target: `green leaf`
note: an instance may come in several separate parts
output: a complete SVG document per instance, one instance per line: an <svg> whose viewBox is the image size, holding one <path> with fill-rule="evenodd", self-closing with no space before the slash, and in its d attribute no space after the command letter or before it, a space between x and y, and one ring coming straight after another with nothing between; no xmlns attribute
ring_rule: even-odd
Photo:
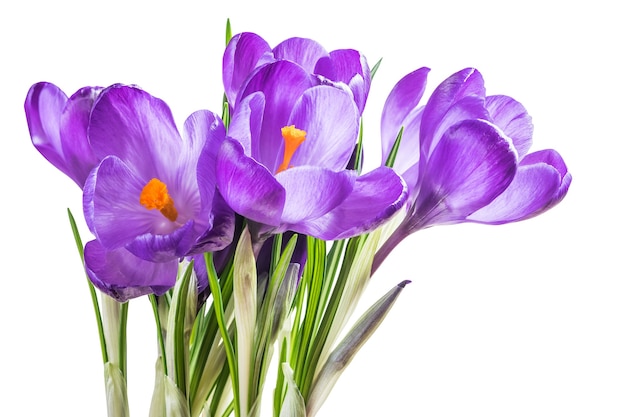
<svg viewBox="0 0 626 417"><path fill-rule="evenodd" d="M389 167L393 167L399 148L403 133L404 127L405 126L402 126L399 131L392 147L388 156L386 160L385 166Z"/></svg>
<svg viewBox="0 0 626 417"><path fill-rule="evenodd" d="M373 67L370 71L372 81L377 72L380 65L382 61L382 58L380 58Z"/></svg>
<svg viewBox="0 0 626 417"><path fill-rule="evenodd" d="M325 401L340 376L359 350L372 335L382 322L404 288L411 281L405 280L394 287L367 310L332 352L322 368L309 395L307 403L307 417L313 417Z"/></svg>

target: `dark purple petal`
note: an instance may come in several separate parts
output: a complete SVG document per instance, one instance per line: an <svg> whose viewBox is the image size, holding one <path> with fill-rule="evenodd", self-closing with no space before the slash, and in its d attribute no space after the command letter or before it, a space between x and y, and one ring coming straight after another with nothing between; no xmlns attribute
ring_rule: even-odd
<svg viewBox="0 0 626 417"><path fill-rule="evenodd" d="M213 252L221 250L228 246L232 241L235 228L235 214L228 204L224 200L220 193L216 191L213 202L208 206L211 208L209 227L205 227L203 232L199 236L190 250L187 254L192 254L204 252Z"/></svg>
<svg viewBox="0 0 626 417"><path fill-rule="evenodd" d="M174 261L163 263L156 263L139 259L124 248L108 251L100 245L98 241L93 240L87 243L84 251L86 272L90 280L98 289L121 302L147 294L161 295L174 286L176 280L178 268L178 262Z"/></svg>
<svg viewBox="0 0 626 417"><path fill-rule="evenodd" d="M272 226L278 226L285 203L285 190L265 167L246 155L242 146L237 141L227 138L222 145L218 154L216 169L218 189L231 208L236 212L249 219Z"/></svg>
<svg viewBox="0 0 626 417"><path fill-rule="evenodd" d="M328 54L324 47L314 40L303 38L294 37L286 40L277 45L273 50L274 57L277 59L282 59L291 61L298 64L308 73L313 74L317 63L322 57L327 57Z"/></svg>
<svg viewBox="0 0 626 417"><path fill-rule="evenodd" d="M286 191L285 205L282 215L282 223L292 225L320 217L336 207L346 199L352 192L357 175L355 171L344 170L337 172L324 168L313 166L301 166L288 169L276 175L276 178Z"/></svg>
<svg viewBox="0 0 626 417"><path fill-rule="evenodd" d="M357 178L352 193L337 207L322 217L301 223L291 229L297 232L328 240L344 239L373 230L385 222L403 206L407 198L407 192L406 185L394 171L385 167L381 167Z"/></svg>
<svg viewBox="0 0 626 417"><path fill-rule="evenodd" d="M399 131L402 126L406 126L406 119L418 106L426 87L427 77L430 69L424 67L410 73L403 77L394 87L387 98L383 108L381 120L381 131L383 164L392 148ZM418 136L419 132L413 136Z"/></svg>
<svg viewBox="0 0 626 417"><path fill-rule="evenodd" d="M290 118L287 124L306 131L306 139L299 147L291 159L291 165L296 166L313 165L335 170L345 169L358 139L359 123L359 116L358 111L351 97L343 91L329 86L318 86L309 89L305 92L295 105ZM276 170L278 166L267 168ZM283 151L281 146L280 156Z"/></svg>
<svg viewBox="0 0 626 417"><path fill-rule="evenodd" d="M498 95L486 97L485 105L490 115L491 121L502 130L505 134L511 138L521 160L528 152L532 144L533 125L532 120L521 103L507 96Z"/></svg>
<svg viewBox="0 0 626 417"><path fill-rule="evenodd" d="M477 210L487 205L506 189L515 175L517 162L516 153L508 137L502 135L500 130L488 122L480 120L465 120L449 129L444 135L432 154L422 178L421 188L413 209L411 224L412 229L416 230L435 224L451 223L461 221Z"/></svg>
<svg viewBox="0 0 626 417"><path fill-rule="evenodd" d="M168 184L176 182L176 177L179 173L171 169L172 161L176 161L180 154L183 142L177 130L170 110L166 103L135 87L119 85L114 85L102 91L92 110L89 128L89 140L96 156L103 158L109 155L116 155L143 178L155 177Z"/></svg>
<svg viewBox="0 0 626 417"><path fill-rule="evenodd" d="M467 68L456 73L445 80L435 89L424 108L423 121L421 128L422 145L422 154L429 154L432 149L430 142L433 138L438 125L443 117L455 103L465 97L474 95L484 99L485 95L484 82L481 74L475 69L471 68Z"/></svg>
<svg viewBox="0 0 626 417"><path fill-rule="evenodd" d="M269 44L259 36L253 33L242 33L232 37L226 48L223 58L223 81L226 95L229 103L232 107L237 103L238 93L245 84L252 73L259 67L274 60Z"/></svg>

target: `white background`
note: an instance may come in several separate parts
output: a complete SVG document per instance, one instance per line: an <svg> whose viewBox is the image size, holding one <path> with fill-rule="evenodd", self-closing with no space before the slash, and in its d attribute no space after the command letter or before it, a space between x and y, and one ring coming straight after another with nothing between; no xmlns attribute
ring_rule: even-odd
<svg viewBox="0 0 626 417"><path fill-rule="evenodd" d="M0 415L24 415L105 416L103 381L98 340L91 304L66 216L66 208L72 208L82 227L81 194L77 186L43 159L30 142L22 104L31 83L51 81L70 94L82 86L133 82L169 103L179 124L194 110L208 108L218 112L222 95L221 66L226 18L230 16L234 33L253 30L273 45L290 36L311 37L329 49L354 48L363 52L372 64L383 57L365 112L368 165L378 163L378 124L383 101L398 78L421 66L431 67L429 91L451 73L471 65L482 71L489 94L507 94L521 101L535 119L534 149L555 148L563 155L574 177L567 199L551 211L527 222L501 226L460 225L431 228L410 237L396 250L372 280L365 302L371 302L400 280L412 280L383 325L348 368L319 415L324 416L626 416L626 275L624 265L624 122L626 115L624 79L624 16L613 1L427 1L410 2L288 1L58 1L24 1L0 5L0 124L2 140L0 155L2 250L0 353L1 366ZM144 298L131 303L128 341L130 407L134 416L146 416L152 387L156 344L149 303Z"/></svg>

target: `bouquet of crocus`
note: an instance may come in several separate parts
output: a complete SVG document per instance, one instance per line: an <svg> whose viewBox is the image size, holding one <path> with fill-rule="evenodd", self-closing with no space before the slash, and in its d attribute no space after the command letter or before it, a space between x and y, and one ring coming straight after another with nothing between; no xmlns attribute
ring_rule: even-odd
<svg viewBox="0 0 626 417"><path fill-rule="evenodd" d="M275 416L314 416L355 354L375 331L409 280L399 281L348 328L353 312L371 277L393 249L411 233L436 225L466 222L500 224L529 219L555 206L566 194L572 178L559 154L552 149L530 153L533 123L522 104L507 96L486 94L481 74L474 68L463 69L442 81L429 98L423 99L429 69L422 67L400 79L385 101L381 121L382 160L379 167L363 173L362 117L377 64L371 68L362 53L349 49L328 51L312 39L290 38L273 47L253 32L232 36L227 25L227 44L223 57L224 102L219 114L205 109L194 112L179 130L166 103L134 85L82 88L69 97L58 87L46 81L32 85L24 105L32 142L42 155L83 189L84 219L94 238L83 245L72 212L69 219L89 283L101 343L108 416L129 415L126 381L126 326L129 301L147 295L153 308L157 351L150 416L259 416L264 391ZM265 384L269 373L276 384L268 389Z"/></svg>

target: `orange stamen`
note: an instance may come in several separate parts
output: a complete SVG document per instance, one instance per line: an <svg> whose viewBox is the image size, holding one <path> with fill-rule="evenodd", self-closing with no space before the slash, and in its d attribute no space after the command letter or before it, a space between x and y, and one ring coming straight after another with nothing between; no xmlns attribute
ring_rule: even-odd
<svg viewBox="0 0 626 417"><path fill-rule="evenodd" d="M276 172L277 173L281 172L289 168L289 164L295 152L298 148L304 141L306 138L306 131L298 129L293 125L290 126L286 126L281 129L281 132L285 142L283 160Z"/></svg>
<svg viewBox="0 0 626 417"><path fill-rule="evenodd" d="M174 202L167 191L167 186L162 182L156 178L152 178L143 188L139 200L140 204L149 209L157 209L169 220L173 222L177 219L178 213L174 206Z"/></svg>

